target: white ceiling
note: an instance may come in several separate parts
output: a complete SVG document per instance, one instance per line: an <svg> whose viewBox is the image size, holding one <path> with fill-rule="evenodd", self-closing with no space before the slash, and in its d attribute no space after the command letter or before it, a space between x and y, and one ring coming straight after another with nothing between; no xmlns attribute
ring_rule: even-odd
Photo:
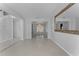
<svg viewBox="0 0 79 59"><path fill-rule="evenodd" d="M54 16L55 16L56 12L57 13L67 5L67 3L7 3L5 4L6 3L2 4L7 7L9 11L10 9L12 12L13 13L17 13L15 14L19 15L25 19L26 18L48 18Z"/></svg>

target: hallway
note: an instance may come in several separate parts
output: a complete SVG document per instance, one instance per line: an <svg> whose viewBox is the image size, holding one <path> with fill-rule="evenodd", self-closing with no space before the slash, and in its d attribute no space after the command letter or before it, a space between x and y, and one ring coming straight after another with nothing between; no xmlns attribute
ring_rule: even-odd
<svg viewBox="0 0 79 59"><path fill-rule="evenodd" d="M34 39L30 40L26 40L22 41L23 40L17 41L19 42L10 47L1 52L0 53L1 56L67 56L69 55L65 52L55 44L55 43L48 39Z"/></svg>
<svg viewBox="0 0 79 59"><path fill-rule="evenodd" d="M1 10L0 8L0 55L3 56L79 56L79 34L78 36L79 32L79 12L78 14L79 8L79 4L69 3L54 3L56 4L52 3L10 3L12 4L8 3L1 3L0 6ZM65 10L69 9L68 10L68 11Z"/></svg>

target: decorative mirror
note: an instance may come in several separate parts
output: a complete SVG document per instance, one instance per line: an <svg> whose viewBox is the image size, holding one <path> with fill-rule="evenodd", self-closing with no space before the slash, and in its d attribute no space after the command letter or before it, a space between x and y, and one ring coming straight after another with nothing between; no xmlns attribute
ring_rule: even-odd
<svg viewBox="0 0 79 59"><path fill-rule="evenodd" d="M79 34L79 4L77 3L78 4L73 3L69 3L66 7L62 9L59 13L55 15L55 20L54 18L55 24L55 31L57 32L61 32L73 34Z"/></svg>

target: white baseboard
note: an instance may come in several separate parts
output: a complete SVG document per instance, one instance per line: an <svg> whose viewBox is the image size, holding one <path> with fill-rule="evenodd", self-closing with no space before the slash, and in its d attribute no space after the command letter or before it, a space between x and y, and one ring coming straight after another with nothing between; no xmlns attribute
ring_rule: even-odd
<svg viewBox="0 0 79 59"><path fill-rule="evenodd" d="M2 42L1 44L0 42L0 52L1 52L6 49L10 47L18 41L16 40L10 39L12 40L7 40Z"/></svg>
<svg viewBox="0 0 79 59"><path fill-rule="evenodd" d="M73 56L64 48L57 42L51 39L52 41L62 49L70 56Z"/></svg>

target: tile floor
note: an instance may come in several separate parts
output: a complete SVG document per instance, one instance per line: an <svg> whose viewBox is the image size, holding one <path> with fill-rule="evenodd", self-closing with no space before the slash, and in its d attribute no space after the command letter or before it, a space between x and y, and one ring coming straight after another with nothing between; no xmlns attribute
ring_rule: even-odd
<svg viewBox="0 0 79 59"><path fill-rule="evenodd" d="M67 56L69 55L65 52L55 44L55 43L48 39L33 39L31 40L27 39L29 40L19 41L15 44L9 48L1 52L0 53L1 56Z"/></svg>

